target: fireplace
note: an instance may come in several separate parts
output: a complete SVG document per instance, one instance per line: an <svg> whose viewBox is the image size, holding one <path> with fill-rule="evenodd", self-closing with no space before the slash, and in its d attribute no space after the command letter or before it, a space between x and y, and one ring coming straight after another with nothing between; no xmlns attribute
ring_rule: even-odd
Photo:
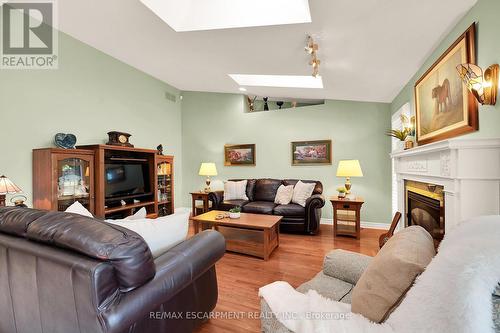
<svg viewBox="0 0 500 333"><path fill-rule="evenodd" d="M428 231L434 239L436 246L443 239L445 231L445 213L443 187L437 185L412 181L405 181L406 203L406 226L419 225Z"/></svg>

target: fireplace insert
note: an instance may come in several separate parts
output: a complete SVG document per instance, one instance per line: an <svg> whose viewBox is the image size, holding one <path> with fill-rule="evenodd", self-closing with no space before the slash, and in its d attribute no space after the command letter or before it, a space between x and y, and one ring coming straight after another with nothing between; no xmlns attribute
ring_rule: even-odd
<svg viewBox="0 0 500 333"><path fill-rule="evenodd" d="M407 193L407 226L415 225L419 225L428 231L434 239L436 244L437 244L443 239L445 230L444 225L444 202L444 198L442 201L408 190Z"/></svg>

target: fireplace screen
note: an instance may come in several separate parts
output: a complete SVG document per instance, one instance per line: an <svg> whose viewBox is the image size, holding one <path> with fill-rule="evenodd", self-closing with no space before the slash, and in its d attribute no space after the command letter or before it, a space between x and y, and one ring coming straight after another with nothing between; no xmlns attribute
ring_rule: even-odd
<svg viewBox="0 0 500 333"><path fill-rule="evenodd" d="M408 190L407 193L407 225L419 225L428 231L437 243L443 239L445 230L444 225L444 200L440 200Z"/></svg>

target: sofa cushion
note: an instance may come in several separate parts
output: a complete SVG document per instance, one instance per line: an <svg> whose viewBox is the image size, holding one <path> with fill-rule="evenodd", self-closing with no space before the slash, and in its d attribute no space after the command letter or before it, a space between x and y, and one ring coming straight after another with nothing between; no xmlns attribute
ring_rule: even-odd
<svg viewBox="0 0 500 333"><path fill-rule="evenodd" d="M294 186L292 185L284 186L286 185L280 185L277 191L277 193L274 202L279 205L286 205L290 203L292 199L293 195L293 190Z"/></svg>
<svg viewBox="0 0 500 333"><path fill-rule="evenodd" d="M307 200L311 197L314 190L315 184L313 183L304 183L300 181L298 181L294 188L292 200L292 202L300 205L303 207L305 207Z"/></svg>
<svg viewBox="0 0 500 333"><path fill-rule="evenodd" d="M273 214L273 210L276 205L272 202L264 201L253 201L255 202L250 202L242 207L242 211L246 213L267 214L271 215Z"/></svg>
<svg viewBox="0 0 500 333"><path fill-rule="evenodd" d="M249 201L253 201L255 200L254 195L255 189L256 179L246 179L247 181L246 194L248 198ZM229 181L241 181L244 179L229 179Z"/></svg>
<svg viewBox="0 0 500 333"><path fill-rule="evenodd" d="M350 294L353 288L353 285L349 283L342 280L325 275L323 272L319 272L313 279L304 283L297 288L297 292L306 293L310 290L314 290L324 297L332 300L341 302L346 303L350 303L351 298ZM348 298L345 297L349 294Z"/></svg>
<svg viewBox="0 0 500 333"><path fill-rule="evenodd" d="M237 207L241 207L248 203L250 201L246 200L225 200L219 204L219 209L222 210L227 211L233 208Z"/></svg>
<svg viewBox="0 0 500 333"><path fill-rule="evenodd" d="M301 182L306 183L314 183L315 185L314 189L312 194L322 194L323 192L323 187L321 182L312 180L300 180ZM295 179L286 179L282 181L284 185L291 185L295 186L296 184L299 180Z"/></svg>
<svg viewBox="0 0 500 333"><path fill-rule="evenodd" d="M426 267L431 261L435 254L433 238L425 229L419 226L411 226L395 234L384 246L372 260L361 276L353 290L352 299L352 312L360 314L375 322L383 322L403 297L412 285L416 277L423 272Z"/></svg>
<svg viewBox="0 0 500 333"><path fill-rule="evenodd" d="M255 201L265 201L274 202L277 190L282 183L282 180L270 179L257 179L255 187L255 195L254 197Z"/></svg>
<svg viewBox="0 0 500 333"><path fill-rule="evenodd" d="M182 242L187 238L189 221L190 209L175 209L175 213L154 219L146 219L148 218L132 220L106 220L106 222L121 226L133 231L140 235L144 239L152 253L154 259L155 258L159 257L173 247Z"/></svg>
<svg viewBox="0 0 500 333"><path fill-rule="evenodd" d="M248 200L248 198L246 194L247 184L247 180L243 180L241 181L226 181L224 184L224 200Z"/></svg>
<svg viewBox="0 0 500 333"><path fill-rule="evenodd" d="M289 204L285 205L279 205L274 208L274 213L275 215L288 216L298 216L300 217L305 216L305 208L299 205L295 204Z"/></svg>

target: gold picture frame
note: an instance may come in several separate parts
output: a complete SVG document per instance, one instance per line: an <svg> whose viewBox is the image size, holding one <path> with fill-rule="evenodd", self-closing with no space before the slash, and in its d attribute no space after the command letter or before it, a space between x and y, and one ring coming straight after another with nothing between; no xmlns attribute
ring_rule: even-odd
<svg viewBox="0 0 500 333"><path fill-rule="evenodd" d="M456 70L456 66L463 63L475 63L475 24L472 24L440 57L415 84L414 89L416 117L416 137L419 145L425 144L446 139L478 130L478 105L476 99L463 84Z"/></svg>
<svg viewBox="0 0 500 333"><path fill-rule="evenodd" d="M332 165L332 140L316 140L314 141L300 141L292 142L291 146L292 166L305 165Z"/></svg>
<svg viewBox="0 0 500 333"><path fill-rule="evenodd" d="M225 158L224 163L225 166L256 166L256 144L228 144L224 146L224 154Z"/></svg>

